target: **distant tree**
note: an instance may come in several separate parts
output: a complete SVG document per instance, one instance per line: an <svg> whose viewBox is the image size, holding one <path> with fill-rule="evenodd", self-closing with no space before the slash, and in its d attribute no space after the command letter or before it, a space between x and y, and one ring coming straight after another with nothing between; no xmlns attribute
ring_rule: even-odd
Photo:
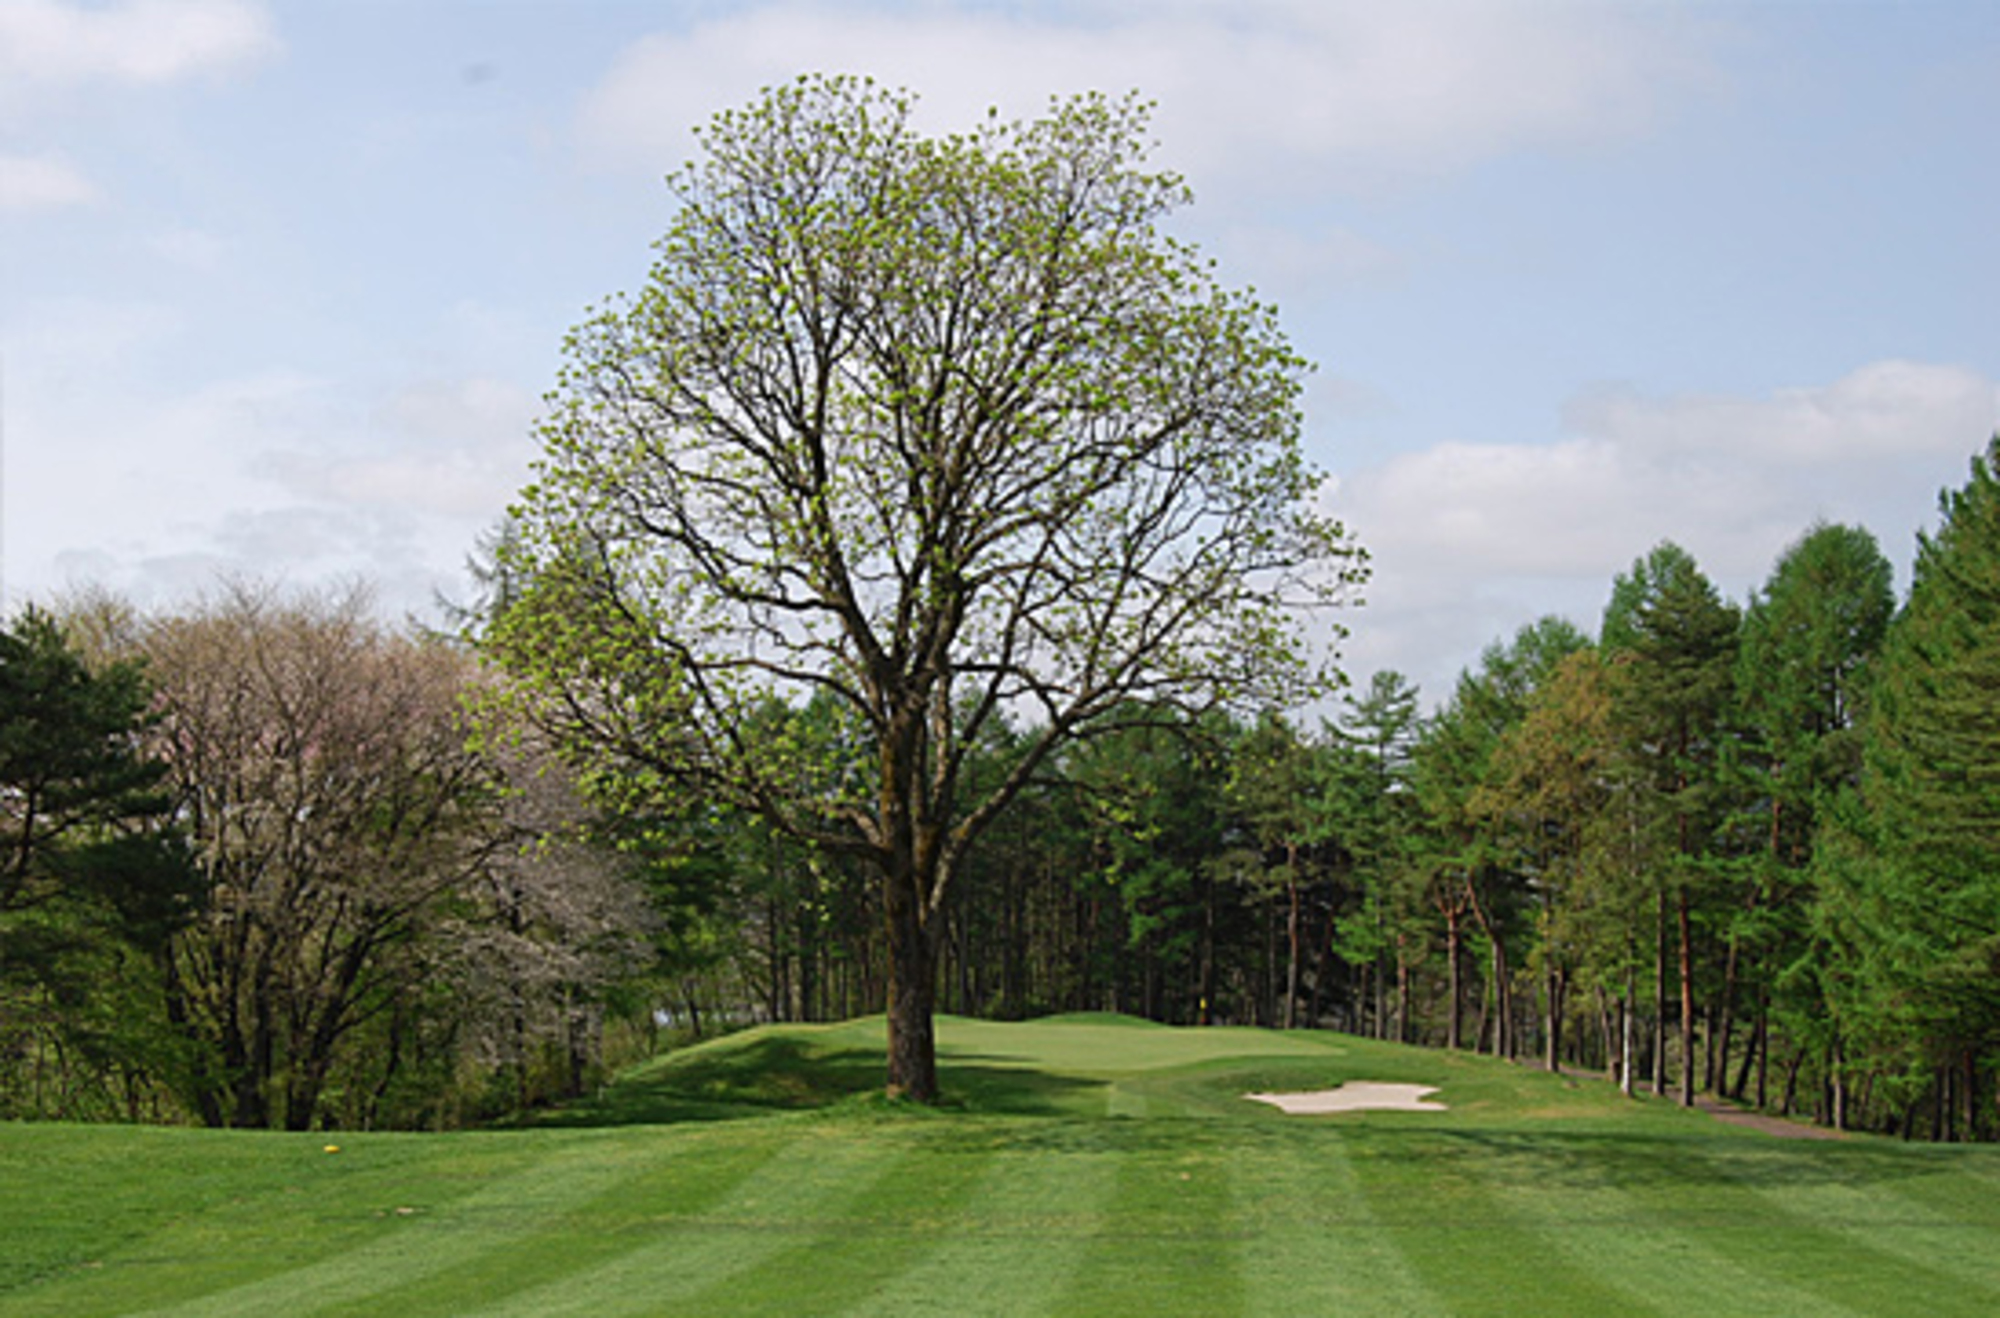
<svg viewBox="0 0 2000 1318"><path fill-rule="evenodd" d="M1299 443L1301 362L1266 307L1217 285L1208 264L1155 227L1187 194L1178 178L1145 170L1145 109L1089 96L1057 104L1045 118L932 139L912 129L908 100L859 81L807 77L715 119L701 137L702 161L673 176L681 204L641 295L612 305L571 334L537 481L523 494L503 553L510 588L486 638L550 729L662 784L758 811L780 829L875 869L889 960L889 1087L920 1101L937 1097L932 1019L946 903L971 848L1058 748L1131 703L1296 702L1329 688L1293 606L1340 599L1359 579L1361 559L1338 526L1315 513ZM872 777L851 799L799 794L788 749L744 735L755 707L817 691L851 709L870 738ZM987 724L1012 710L1033 730L1007 778L972 792L967 760Z"/></svg>
<svg viewBox="0 0 2000 1318"><path fill-rule="evenodd" d="M1128 956L1136 968L1135 1007L1151 1019L1207 1025L1221 1009L1220 960L1228 955L1233 881L1242 877L1243 855L1230 853L1226 730L1150 718L1069 749L1062 768L1087 811L1090 873L1124 908Z"/></svg>
<svg viewBox="0 0 2000 1318"><path fill-rule="evenodd" d="M389 634L373 619L364 594L282 599L268 590L237 585L209 603L148 623L140 639L158 686L157 742L210 899L201 919L176 934L166 966L168 1010L180 1030L200 1044L208 1065L190 1081L190 1103L209 1125L308 1127L320 1120L328 1082L372 1023L410 1006L438 969L434 935L508 840L499 775L468 743L463 707L470 660L447 646ZM386 1048L371 1060L392 1068L400 1058Z"/></svg>
<svg viewBox="0 0 2000 1318"><path fill-rule="evenodd" d="M1526 715L1532 698L1566 656L1588 645L1588 637L1565 619L1549 615L1521 628L1508 642L1487 646L1477 668L1462 673L1448 702L1427 723L1412 753L1412 778L1423 807L1426 830L1424 863L1435 891L1433 900L1448 912L1458 896L1450 890L1454 879L1489 950L1488 990L1492 999L1492 1052L1508 1057L1513 1053L1512 961L1509 950L1517 913L1526 905L1517 841L1492 814L1474 808L1475 795L1495 776L1494 756L1502 740Z"/></svg>
<svg viewBox="0 0 2000 1318"><path fill-rule="evenodd" d="M709 913L712 887L682 872L702 863L684 834L652 818L639 823L595 810L552 752L531 738L491 729L475 746L498 798L452 827L465 865L411 951L421 976L357 1033L368 1043L349 1070L360 1082L349 1088L389 1097L408 1091L402 1109L385 1102L341 1115L350 1123L411 1125L427 1104L475 1105L472 1115L529 1108L550 1099L580 1096L602 1072L606 1020L615 1015L642 1017L646 1037L657 997L626 998L627 992L682 966L665 948ZM451 1071L489 1076L483 1092L464 1093ZM649 883L662 867L675 870L671 883ZM665 888L673 903L651 900L655 887Z"/></svg>
<svg viewBox="0 0 2000 1318"><path fill-rule="evenodd" d="M1233 810L1241 817L1269 881L1285 893L1286 965L1281 1009L1276 1013L1284 1029L1296 1027L1305 938L1303 901L1308 853L1314 830L1311 795L1312 753L1290 722L1275 712L1267 712L1235 738L1229 750L1229 797Z"/></svg>
<svg viewBox="0 0 2000 1318"><path fill-rule="evenodd" d="M1936 1089L1939 1133L1951 1135L1955 1113L1976 1130L1991 1132L1991 1080L2000 1047L2000 698L2000 436L1974 459L1968 484L1942 496L1940 528L1920 538L1911 592L1880 657L1867 729L1859 811L1850 811L1821 843L1820 924L1845 976L1833 1003L1845 1036L1834 1069L1837 1125L1846 1121L1845 1061L1863 1060L1892 1074L1906 1098L1927 1079Z"/></svg>
<svg viewBox="0 0 2000 1318"><path fill-rule="evenodd" d="M1747 778L1744 851L1756 855L1755 875L1730 923L1717 1054L1726 1061L1740 982L1754 995L1751 1039L1731 1092L1742 1097L1754 1059L1761 1083L1770 1044L1773 995L1783 989L1778 1011L1796 1034L1824 1037L1833 968L1809 946L1810 867L1822 818L1837 796L1859 782L1867 680L1895 607L1890 567L1870 533L1858 527L1818 525L1787 549L1745 611L1737 681L1747 742L1741 770Z"/></svg>
<svg viewBox="0 0 2000 1318"><path fill-rule="evenodd" d="M1671 923L1677 949L1683 1104L1692 1104L1697 1070L1693 1052L1695 1019L1695 905L1716 871L1715 839L1725 807L1723 762L1734 693L1734 670L1739 619L1685 549L1663 541L1615 582L1602 629L1604 651L1616 668L1615 709L1631 756L1646 779L1653 821L1671 840L1658 887L1660 933L1655 1020L1662 1032L1655 1053L1655 1088L1663 1082L1667 926Z"/></svg>
<svg viewBox="0 0 2000 1318"><path fill-rule="evenodd" d="M1414 959L1420 901L1413 852L1419 802L1413 788L1413 754L1422 730L1418 690L1401 674L1388 669L1372 675L1365 689L1346 695L1339 718L1328 728L1331 744L1322 772L1318 828L1348 854L1360 907L1343 922L1338 940L1344 959L1367 972L1373 981L1377 1030L1390 1038L1387 991L1393 977L1397 992L1395 1036L1406 1039L1410 1028L1409 974Z"/></svg>
<svg viewBox="0 0 2000 1318"><path fill-rule="evenodd" d="M162 789L166 767L146 754L142 744L151 693L142 667L129 661L92 669L51 614L30 608L0 630L0 1056L25 1059L35 1068L55 1056L58 1069L96 1081L120 1073L136 1082L163 1062L156 1014L143 1008L155 956L197 907L201 890L170 820L171 800ZM72 1116L73 1084L45 1085Z"/></svg>
<svg viewBox="0 0 2000 1318"><path fill-rule="evenodd" d="M1619 998L1618 1037L1606 1039L1606 1056L1617 1057L1627 1092L1631 1082L1632 984L1646 853L1633 817L1631 781L1613 722L1613 677L1596 649L1585 647L1565 656L1532 695L1525 716L1502 735L1488 780L1473 794L1472 808L1514 832L1531 868L1528 876L1539 925L1536 951L1545 982L1545 1062L1553 1070L1563 1061L1567 1001L1572 988L1583 984Z"/></svg>

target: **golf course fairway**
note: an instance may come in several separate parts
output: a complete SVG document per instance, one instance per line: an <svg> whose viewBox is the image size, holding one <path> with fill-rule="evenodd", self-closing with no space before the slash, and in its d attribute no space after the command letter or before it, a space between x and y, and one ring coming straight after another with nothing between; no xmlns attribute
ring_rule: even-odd
<svg viewBox="0 0 2000 1318"><path fill-rule="evenodd" d="M756 1029L648 1063L587 1104L516 1129L444 1134L292 1134L53 1124L0 1124L0 1315L893 1314L1377 1315L1448 1314L1950 1315L2000 1313L2000 1148L1778 1138L1652 1099L1627 1100L1602 1081L1327 1033L1171 1028L1090 1015L1011 1025L947 1018L938 1022L945 1105L921 1110L880 1098L882 1021ZM1366 1110L1301 1117L1243 1095L1327 1090L1351 1082L1434 1089L1428 1110Z"/></svg>

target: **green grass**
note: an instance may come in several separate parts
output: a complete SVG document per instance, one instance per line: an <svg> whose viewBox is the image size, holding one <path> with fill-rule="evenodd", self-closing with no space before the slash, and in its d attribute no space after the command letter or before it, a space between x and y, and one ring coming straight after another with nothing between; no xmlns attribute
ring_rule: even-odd
<svg viewBox="0 0 2000 1318"><path fill-rule="evenodd" d="M51 1125L0 1125L0 1315L23 1314L983 1314L1924 1314L2000 1312L2000 1150L1776 1140L1656 1101L1626 1101L1608 1086L1465 1057L1319 1034L1174 1030L1103 1016L1020 1025L942 1020L947 1104L918 1110L880 1098L881 1022L752 1031L645 1066L592 1103L517 1130L444 1135L313 1136ZM1450 1111L1291 1118L1240 1097L1247 1089L1314 1089L1353 1078L1437 1084Z"/></svg>

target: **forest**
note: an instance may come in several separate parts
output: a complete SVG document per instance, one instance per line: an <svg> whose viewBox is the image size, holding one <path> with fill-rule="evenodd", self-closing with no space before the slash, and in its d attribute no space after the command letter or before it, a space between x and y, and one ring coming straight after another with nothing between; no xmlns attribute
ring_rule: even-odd
<svg viewBox="0 0 2000 1318"><path fill-rule="evenodd" d="M1652 1093L1714 1095L1839 1126L1939 1140L1992 1138L2000 1036L2000 700L2000 438L1921 539L1906 599L1869 531L1835 524L1808 528L1746 601L1725 600L1683 548L1662 542L1614 580L1596 633L1551 616L1497 641L1438 700L1388 671L1357 682L1321 715L1271 710L1118 718L1043 766L973 852L947 906L937 975L940 1010L1002 1020L1101 1009L1172 1023L1336 1030L1588 1071ZM578 1093L664 1042L760 1021L838 1020L883 1010L887 979L880 891L853 859L805 846L730 804L636 792L561 755L492 691L506 681L465 637L397 630L375 620L365 592L298 595L239 583L188 609L152 616L90 592L21 613L0 637L6 865L0 880L0 1107L4 1115L304 1127L455 1127ZM824 702L770 707L755 737L794 748L834 794L874 753L852 718ZM1031 735L1003 720L984 733L968 772L1003 777Z"/></svg>

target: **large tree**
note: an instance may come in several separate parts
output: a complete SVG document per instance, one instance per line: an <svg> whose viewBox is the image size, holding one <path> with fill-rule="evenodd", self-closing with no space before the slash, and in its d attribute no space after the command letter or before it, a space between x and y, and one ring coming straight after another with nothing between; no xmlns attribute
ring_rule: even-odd
<svg viewBox="0 0 2000 1318"><path fill-rule="evenodd" d="M410 1008L442 966L441 925L461 917L511 836L502 815L501 781L493 765L468 745L462 703L470 678L468 658L444 645L391 635L371 619L366 595L286 598L240 585L212 602L147 623L139 639L158 688L157 745L172 771L168 782L209 892L207 910L174 938L166 974L169 1013L180 1031L201 1045L209 1064L189 1083L191 1105L209 1125L309 1127L338 1115L323 1108L329 1089L373 1021ZM393 1045L366 1059L392 1073L401 1061Z"/></svg>
<svg viewBox="0 0 2000 1318"><path fill-rule="evenodd" d="M1723 747L1734 700L1734 669L1740 623L1738 611L1725 601L1688 552L1664 540L1615 581L1602 628L1602 645L1615 667L1615 715L1639 772L1648 782L1652 827L1659 829L1672 860L1662 869L1658 891L1660 935L1656 982L1655 1088L1663 1093L1666 1015L1667 933L1670 917L1678 950L1679 1014L1683 1105L1692 1105L1695 1091L1694 916L1698 897L1711 891L1719 863L1714 842L1724 808Z"/></svg>
<svg viewBox="0 0 2000 1318"><path fill-rule="evenodd" d="M1302 363L1263 304L1218 285L1209 263L1157 227L1188 194L1176 176L1146 169L1146 108L1091 95L1055 104L1045 117L932 138L913 128L909 98L849 79L802 78L716 119L699 137L702 158L670 178L680 204L642 291L605 307L570 336L536 483L521 496L508 546L516 589L489 629L491 647L580 751L608 756L661 783L752 807L786 831L865 859L879 876L890 960L889 1087L921 1101L937 1094L931 1017L944 903L972 845L1057 748L1135 701L1197 705L1243 696L1285 705L1322 692L1330 678L1293 606L1335 600L1359 580L1361 559L1340 528L1311 509L1317 478L1300 456ZM872 773L840 794L802 793L787 745L746 735L752 707L819 691L853 710L872 748ZM1006 778L970 791L965 758L987 724L1011 710L1036 729Z"/></svg>
<svg viewBox="0 0 2000 1318"><path fill-rule="evenodd" d="M1518 839L1487 811L1472 808L1480 789L1500 779L1494 760L1500 744L1526 716L1536 691L1549 680L1564 658L1587 645L1589 640L1572 622L1550 614L1520 628L1509 641L1487 646L1477 667L1461 673L1450 700L1426 724L1412 754L1412 775L1426 828L1424 866L1432 875L1433 899L1449 922L1461 896L1491 954L1488 981L1495 1056L1514 1055L1510 937L1528 898Z"/></svg>
<svg viewBox="0 0 2000 1318"><path fill-rule="evenodd" d="M1843 1034L1833 1076L1836 1125L1846 1123L1845 1063L1862 1059L1903 1073L1891 1090L1913 1098L1924 1072L1935 1074L1938 1133L1950 1135L1959 1107L1974 1130L1990 1129L1990 1109L1984 1101L2000 1044L2000 699L2000 435L1972 463L1968 484L1941 496L1941 522L1935 534L1920 536L1910 597L1889 631L1871 687L1860 794L1866 815L1844 809L1820 838L1818 922L1830 957L1844 971L1830 1005Z"/></svg>
<svg viewBox="0 0 2000 1318"><path fill-rule="evenodd" d="M1727 1059L1739 980L1751 993L1753 1034L1730 1092L1740 1098L1756 1062L1761 1104L1771 1043L1772 1010L1797 1041L1816 1041L1822 1054L1835 1043L1829 1004L1837 999L1843 972L1839 957L1821 954L1808 944L1810 865L1824 814L1859 781L1866 686L1895 607L1891 568L1870 532L1858 527L1820 524L1789 546L1745 611L1737 679L1747 740L1743 766L1747 809L1741 823L1756 859L1742 905L1731 922L1717 1056Z"/></svg>

